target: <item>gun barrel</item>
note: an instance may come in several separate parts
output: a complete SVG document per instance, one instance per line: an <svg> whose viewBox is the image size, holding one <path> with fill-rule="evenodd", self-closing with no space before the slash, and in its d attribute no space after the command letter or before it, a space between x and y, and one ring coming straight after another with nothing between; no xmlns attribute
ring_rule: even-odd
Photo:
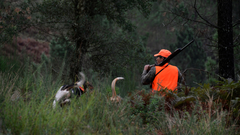
<svg viewBox="0 0 240 135"><path fill-rule="evenodd" d="M187 47L192 43L195 41L193 40L191 41L180 50L183 50Z"/></svg>
<svg viewBox="0 0 240 135"><path fill-rule="evenodd" d="M161 66L162 66L168 62L174 57L187 47L195 41L193 40L191 41L186 45L182 48L177 49L168 57L162 62L158 65Z"/></svg>

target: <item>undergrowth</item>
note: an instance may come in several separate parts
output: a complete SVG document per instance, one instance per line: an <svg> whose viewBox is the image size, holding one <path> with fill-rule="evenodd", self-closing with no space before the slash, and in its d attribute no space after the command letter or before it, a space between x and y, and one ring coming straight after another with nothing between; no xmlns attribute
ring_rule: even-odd
<svg viewBox="0 0 240 135"><path fill-rule="evenodd" d="M73 98L70 105L53 109L52 103L57 90L65 83L63 79L60 72L57 77L53 76L50 71L44 68L44 63L37 68L32 68L29 64L22 73L17 73L13 74L0 72L1 81L0 86L0 118L2 122L0 126L0 134L172 134L238 134L239 100L238 95L239 82L225 82L224 85L217 87L212 87L209 85L204 85L197 88L192 88L188 95L180 94L168 94L171 100L167 100L163 97L156 95L151 96L147 104L137 92L132 92L133 98L124 95L122 103L112 103L109 99L111 95L110 87L112 78L107 76L96 80L97 77L92 78L88 78L88 81L93 82L94 88L94 92L87 92L79 98ZM119 87L117 92L121 91L121 87ZM147 94L149 91L142 90ZM124 90L127 91L134 91L132 90ZM97 76L95 72L93 75Z"/></svg>

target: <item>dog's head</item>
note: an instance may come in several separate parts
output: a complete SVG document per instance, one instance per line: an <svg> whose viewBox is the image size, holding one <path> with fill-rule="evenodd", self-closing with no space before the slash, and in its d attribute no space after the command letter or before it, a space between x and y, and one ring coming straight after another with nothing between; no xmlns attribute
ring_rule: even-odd
<svg viewBox="0 0 240 135"><path fill-rule="evenodd" d="M93 85L87 81L86 82L86 78L85 75L81 72L79 73L81 77L81 80L75 83L75 86L81 89L83 92L84 94L87 90L91 90L90 91L94 89Z"/></svg>
<svg viewBox="0 0 240 135"><path fill-rule="evenodd" d="M60 90L65 90L69 91L69 90L74 88L83 87L83 86L86 81L85 82L85 77L84 73L80 72L79 73L81 77L82 78L78 81L72 84L68 85L63 85L62 89Z"/></svg>
<svg viewBox="0 0 240 135"><path fill-rule="evenodd" d="M90 91L90 93L93 89L94 88L92 84L91 85L88 81L85 81L84 85L83 83L83 87L79 87L72 89L72 94L73 94L79 97L83 94L87 92L88 91Z"/></svg>
<svg viewBox="0 0 240 135"><path fill-rule="evenodd" d="M81 76L78 76L79 79L80 80L72 84L68 85L64 85L62 88L62 90L69 90L67 91L71 90L71 93L73 96L76 95L79 97L84 93L88 91L88 90L92 91L94 88L92 84L88 81L85 80L85 75L81 72L78 74Z"/></svg>

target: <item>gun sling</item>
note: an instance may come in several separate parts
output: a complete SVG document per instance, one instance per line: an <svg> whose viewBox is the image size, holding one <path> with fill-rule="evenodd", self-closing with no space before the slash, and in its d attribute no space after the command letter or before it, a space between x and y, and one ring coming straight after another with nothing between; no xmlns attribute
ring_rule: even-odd
<svg viewBox="0 0 240 135"><path fill-rule="evenodd" d="M164 68L163 68L154 76L153 81L157 75L169 65L168 63ZM152 84L151 83L150 88L152 88Z"/></svg>

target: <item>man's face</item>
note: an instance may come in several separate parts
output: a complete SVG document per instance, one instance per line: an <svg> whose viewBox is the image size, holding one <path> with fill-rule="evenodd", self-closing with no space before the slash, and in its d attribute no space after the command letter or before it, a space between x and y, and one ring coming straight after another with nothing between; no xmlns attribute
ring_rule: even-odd
<svg viewBox="0 0 240 135"><path fill-rule="evenodd" d="M164 59L165 58L161 56L157 56L156 59L156 64L160 64Z"/></svg>

